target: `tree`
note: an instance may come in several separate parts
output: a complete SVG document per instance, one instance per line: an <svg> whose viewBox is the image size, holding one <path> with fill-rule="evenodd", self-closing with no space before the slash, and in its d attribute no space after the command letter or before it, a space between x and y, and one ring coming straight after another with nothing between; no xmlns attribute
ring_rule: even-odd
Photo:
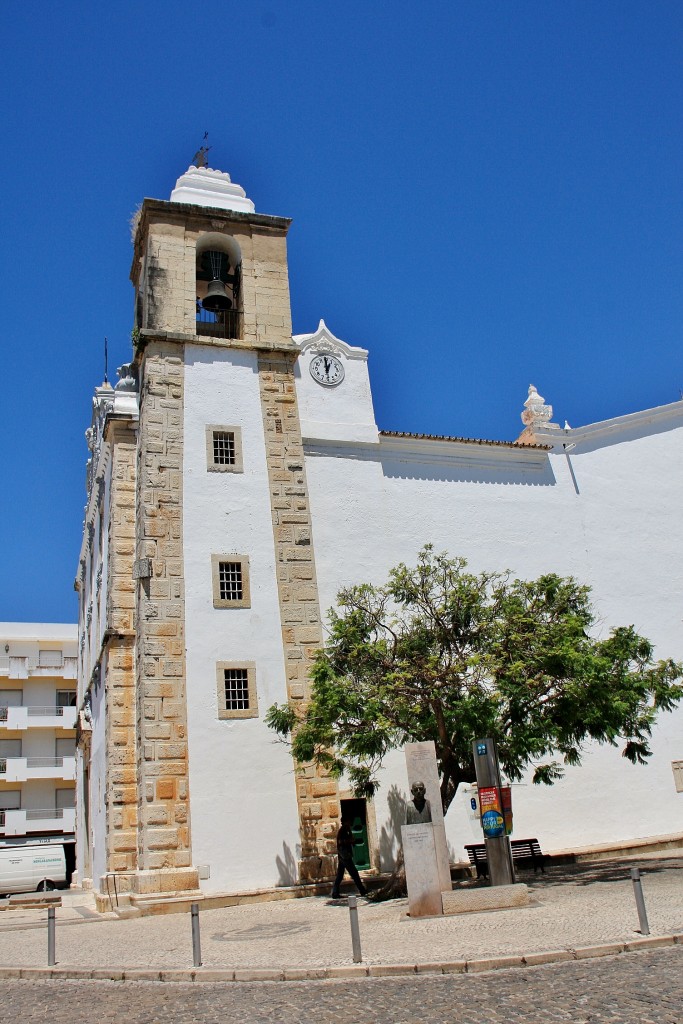
<svg viewBox="0 0 683 1024"><path fill-rule="evenodd" d="M492 736L497 740L502 771L513 781L533 766L533 782L551 784L563 775L563 765L578 765L587 740L623 746L622 755L634 763L644 763L651 754L648 741L658 712L671 710L683 695L683 665L667 660L653 661L653 644L629 626L614 628L606 639L594 636L596 618L590 602L590 587L550 573L530 582L512 579L509 573L469 574L465 559L435 553L430 544L420 552L416 567L396 566L382 587L365 583L343 589L338 596L340 611L330 610L329 638L312 665L312 699L300 710L292 705L273 705L266 714L267 724L290 743L297 763L316 762L338 776L345 772L357 796L373 796L378 784L378 771L387 752L408 742L434 740L445 811L460 783L475 781L471 744L475 737Z"/></svg>

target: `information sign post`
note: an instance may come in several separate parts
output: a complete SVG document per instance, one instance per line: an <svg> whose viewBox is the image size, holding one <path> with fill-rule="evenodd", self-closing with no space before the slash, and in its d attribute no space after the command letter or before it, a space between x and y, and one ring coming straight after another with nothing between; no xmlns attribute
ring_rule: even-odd
<svg viewBox="0 0 683 1024"><path fill-rule="evenodd" d="M511 815L507 807L504 808L501 791L501 782L496 745L494 739L486 738L473 741L473 755L477 780L481 822L485 840L490 880L492 886L511 885L515 882L514 870L509 840L506 834L506 816L511 825Z"/></svg>

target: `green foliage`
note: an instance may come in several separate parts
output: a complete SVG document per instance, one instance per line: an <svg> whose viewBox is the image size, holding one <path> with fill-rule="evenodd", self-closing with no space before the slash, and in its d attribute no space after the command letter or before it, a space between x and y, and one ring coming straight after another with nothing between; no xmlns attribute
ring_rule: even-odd
<svg viewBox="0 0 683 1024"><path fill-rule="evenodd" d="M623 745L622 755L634 763L644 763L651 753L648 742L657 713L671 710L683 695L683 666L670 660L654 662L652 644L631 626L617 628L604 640L590 635L595 622L588 587L550 573L532 581L513 580L508 574L469 574L465 559L451 559L426 545L414 568L401 564L392 570L384 587L361 584L338 593L339 612L331 609L329 641L318 653L312 671L312 699L301 713L288 705L270 707L266 723L290 743L297 763L318 762L337 776L345 772L358 796L371 796L377 788L377 773L387 752L407 742L435 741L444 807L448 806L459 783L475 779L471 748L472 739L490 735L498 741L501 766L509 778L518 780L526 768L533 765L535 782L551 784L563 774L563 765L578 765L587 740Z"/></svg>

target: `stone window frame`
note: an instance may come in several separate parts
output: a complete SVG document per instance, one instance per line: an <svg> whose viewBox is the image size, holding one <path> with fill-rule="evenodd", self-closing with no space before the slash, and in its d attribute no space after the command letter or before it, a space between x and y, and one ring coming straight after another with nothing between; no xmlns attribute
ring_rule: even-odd
<svg viewBox="0 0 683 1024"><path fill-rule="evenodd" d="M256 684L256 667L254 661L218 661L216 665L216 673L218 720L258 718L259 714ZM223 671L227 669L243 669L247 671L247 679L249 707L245 709L232 710L225 707L225 677Z"/></svg>
<svg viewBox="0 0 683 1024"><path fill-rule="evenodd" d="M233 552L222 554L211 554L213 607L217 609L232 608L251 608L250 591L250 561L248 555ZM242 598L238 600L229 600L220 598L220 580L219 567L221 562L227 562L240 563L242 571Z"/></svg>
<svg viewBox="0 0 683 1024"><path fill-rule="evenodd" d="M208 424L205 429L207 468L208 472L219 472L240 473L244 472L243 465L242 436L241 427L236 425L216 424ZM221 464L214 462L214 451L213 438L214 432L232 433L234 437L235 453L235 462L231 464Z"/></svg>

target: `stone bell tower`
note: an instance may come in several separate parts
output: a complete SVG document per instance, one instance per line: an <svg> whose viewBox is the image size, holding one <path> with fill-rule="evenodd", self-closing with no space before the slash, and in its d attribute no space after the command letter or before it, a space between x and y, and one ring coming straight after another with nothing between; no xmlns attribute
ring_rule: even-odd
<svg viewBox="0 0 683 1024"><path fill-rule="evenodd" d="M199 878L211 878L218 888L251 887L239 861L262 862L261 885L279 884L329 878L338 805L336 783L310 766L295 775L263 723L263 713L274 700L306 701L311 655L323 643L295 377L298 348L292 338L286 247L289 219L262 215L228 174L202 167L192 167L179 179L169 201L145 199L137 217L131 278L136 292L135 360L139 390L135 558L135 635L138 811L137 892L195 889Z"/></svg>

